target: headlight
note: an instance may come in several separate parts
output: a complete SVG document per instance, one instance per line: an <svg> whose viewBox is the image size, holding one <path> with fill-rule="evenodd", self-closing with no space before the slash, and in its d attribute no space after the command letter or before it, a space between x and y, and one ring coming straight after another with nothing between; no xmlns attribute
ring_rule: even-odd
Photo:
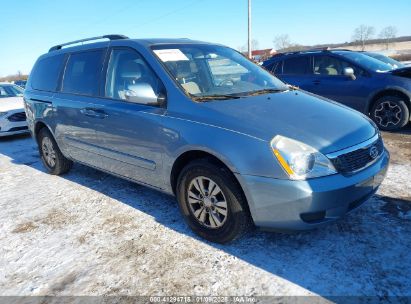
<svg viewBox="0 0 411 304"><path fill-rule="evenodd" d="M275 155L281 166L291 179L296 180L300 180L329 175L337 173L334 167L328 158L312 147L298 141L277 135L271 142L271 147Z"/></svg>
<svg viewBox="0 0 411 304"><path fill-rule="evenodd" d="M4 116L9 112L0 112L0 117Z"/></svg>

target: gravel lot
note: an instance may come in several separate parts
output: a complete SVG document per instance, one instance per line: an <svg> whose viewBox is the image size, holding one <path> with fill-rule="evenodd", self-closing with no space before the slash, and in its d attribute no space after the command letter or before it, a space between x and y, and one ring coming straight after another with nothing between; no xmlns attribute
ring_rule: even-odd
<svg viewBox="0 0 411 304"><path fill-rule="evenodd" d="M61 177L46 174L39 159L37 149L32 139L27 136L0 139L0 182L1 186L0 207L0 295L228 295L319 295L325 297L344 295L356 295L377 296L381 299L393 295L411 295L411 128L400 133L384 135L386 144L392 155L391 165L386 179L377 194L360 209L338 222L317 230L289 235L253 231L240 240L225 246L209 243L195 236L182 221L174 198L80 165L75 165L70 173Z"/></svg>

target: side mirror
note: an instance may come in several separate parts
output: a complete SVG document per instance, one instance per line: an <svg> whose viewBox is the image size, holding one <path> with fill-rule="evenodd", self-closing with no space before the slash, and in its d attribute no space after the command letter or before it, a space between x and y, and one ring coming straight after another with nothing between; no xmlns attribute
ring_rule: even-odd
<svg viewBox="0 0 411 304"><path fill-rule="evenodd" d="M161 94L157 95L154 91L152 87L149 83L136 83L138 84L129 85L127 90L125 92L125 99L130 102L147 105L160 106L165 103L166 100L165 95Z"/></svg>
<svg viewBox="0 0 411 304"><path fill-rule="evenodd" d="M346 67L345 69L344 67L343 74L346 76L352 79L353 80L357 79L356 78L356 76L355 76L353 68L349 67Z"/></svg>

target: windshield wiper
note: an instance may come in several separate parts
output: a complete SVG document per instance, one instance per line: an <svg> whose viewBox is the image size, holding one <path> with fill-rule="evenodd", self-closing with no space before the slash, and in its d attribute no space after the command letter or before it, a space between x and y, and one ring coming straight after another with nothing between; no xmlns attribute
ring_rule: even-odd
<svg viewBox="0 0 411 304"><path fill-rule="evenodd" d="M240 96L252 96L266 94L273 93L277 93L286 91L286 89L260 89L262 90L257 90L241 93L241 95L239 94L236 95Z"/></svg>
<svg viewBox="0 0 411 304"><path fill-rule="evenodd" d="M191 98L196 101L200 101L215 100L220 100L235 99L242 98L239 96L232 95L226 94L214 94L216 95L211 95L201 96L191 95Z"/></svg>

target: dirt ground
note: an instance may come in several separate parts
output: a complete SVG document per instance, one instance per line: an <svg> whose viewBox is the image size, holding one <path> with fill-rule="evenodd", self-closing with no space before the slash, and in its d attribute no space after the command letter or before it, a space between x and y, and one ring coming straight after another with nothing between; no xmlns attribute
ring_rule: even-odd
<svg viewBox="0 0 411 304"><path fill-rule="evenodd" d="M0 139L0 254L0 295L253 295L318 295L326 298L341 295L377 296L380 300L390 296L411 296L411 127L401 133L384 133L385 144L393 156L388 174L377 194L362 207L343 219L318 230L287 235L254 230L241 239L227 245L216 245L196 237L183 222L174 198L81 165L75 165L69 174L59 177L46 174L39 159L37 149L32 139L27 136Z"/></svg>

